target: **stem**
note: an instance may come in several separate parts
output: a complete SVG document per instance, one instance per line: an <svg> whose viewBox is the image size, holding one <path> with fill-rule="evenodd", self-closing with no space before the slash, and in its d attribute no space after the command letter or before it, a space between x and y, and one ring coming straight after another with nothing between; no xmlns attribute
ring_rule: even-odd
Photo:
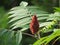
<svg viewBox="0 0 60 45"><path fill-rule="evenodd" d="M58 38L54 41L52 45L54 45L57 40L60 39L60 37Z"/></svg>
<svg viewBox="0 0 60 45"><path fill-rule="evenodd" d="M40 39L40 34L41 33L37 32L38 39Z"/></svg>
<svg viewBox="0 0 60 45"><path fill-rule="evenodd" d="M38 32L35 34L35 38L36 36L38 40L39 39L42 38L40 36L40 32Z"/></svg>
<svg viewBox="0 0 60 45"><path fill-rule="evenodd" d="M34 35L27 33L22 33L24 34L32 37L37 39Z"/></svg>

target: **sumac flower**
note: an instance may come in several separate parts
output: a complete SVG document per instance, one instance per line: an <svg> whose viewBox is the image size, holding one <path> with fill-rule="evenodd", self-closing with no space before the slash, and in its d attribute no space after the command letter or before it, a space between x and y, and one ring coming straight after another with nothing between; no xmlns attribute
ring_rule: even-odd
<svg viewBox="0 0 60 45"><path fill-rule="evenodd" d="M35 34L39 29L39 25L36 15L34 15L33 17L32 15L32 20L30 24L30 31L33 33L31 34Z"/></svg>

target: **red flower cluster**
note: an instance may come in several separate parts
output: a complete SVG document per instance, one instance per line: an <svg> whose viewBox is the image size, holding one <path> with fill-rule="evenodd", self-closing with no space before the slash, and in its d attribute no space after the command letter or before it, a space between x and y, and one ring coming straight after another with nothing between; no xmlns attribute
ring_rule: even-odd
<svg viewBox="0 0 60 45"><path fill-rule="evenodd" d="M33 35L34 34L39 30L39 25L36 15L34 15L33 17L32 15L32 20L30 24L30 29Z"/></svg>

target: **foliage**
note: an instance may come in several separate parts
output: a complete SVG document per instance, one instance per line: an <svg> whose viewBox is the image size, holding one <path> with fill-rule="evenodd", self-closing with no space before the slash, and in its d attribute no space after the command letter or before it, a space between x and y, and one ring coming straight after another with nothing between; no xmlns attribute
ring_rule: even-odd
<svg viewBox="0 0 60 45"><path fill-rule="evenodd" d="M60 7L58 8L59 7L55 7L55 10L56 12L60 12Z"/></svg>
<svg viewBox="0 0 60 45"><path fill-rule="evenodd" d="M19 43L20 43L22 38L22 34L21 31L17 31L17 32L10 30L8 31L7 29L3 30L5 29L0 29L0 41L1 43L0 44L3 45L19 45ZM15 35L15 33L16 33L16 34Z"/></svg>
<svg viewBox="0 0 60 45"><path fill-rule="evenodd" d="M13 27L12 29L18 28L18 27L22 27L22 30L23 28L27 28L27 29L29 28L29 24L31 20L31 16L33 16L33 15L37 15L39 22L41 22L41 20L46 20L48 17L49 14L46 14L47 12L39 10L39 7L36 6L27 6L27 3L25 2L23 6L23 3L22 4L21 3L19 7L12 8L11 11L8 14L12 14L9 16L9 18L13 18L9 21L9 23L14 22L11 26L11 27ZM26 3L26 4L25 4ZM27 6L27 7L26 6ZM15 22L14 21L15 21ZM41 25L40 26L41 26ZM25 30L26 30L26 29Z"/></svg>
<svg viewBox="0 0 60 45"><path fill-rule="evenodd" d="M3 29L0 29L0 41L1 43L0 43L1 45L42 45L43 44L43 45L51 45L49 43L54 40L53 39L55 39L55 41L53 42L53 44L51 43L53 45L55 42L56 41L60 39L60 25L59 25L60 23L59 22L60 22L60 19L59 18L60 18L60 12L59 11L60 9L59 8L56 8L56 10L55 10L57 12L50 14L48 12L42 10L42 8L40 8L39 6L28 6L28 3L27 2L24 2L23 1L20 3L20 6L18 6L11 9L10 12L8 12L8 15L4 15L5 14L5 12L1 14L4 15L3 18L1 18L1 22L4 22L4 23L1 23L1 25L2 27L1 28L3 28ZM48 36L45 35L43 37L41 36L40 39L37 40L37 37L35 37L36 36L29 33L25 33L29 31L29 24L30 24L31 18L33 15L36 15L38 19L40 26L39 26L40 29L39 29L39 31L38 31L40 33L39 35L43 35L44 33L48 33ZM8 19L10 19L8 23L11 24L11 26L10 25L11 29L4 29L4 28L6 28L7 22L5 23L5 21L7 21L7 17L8 17ZM49 35L49 32L52 32L52 33L50 33L50 35ZM18 28L20 28L19 30ZM55 39L57 37L57 39ZM3 24L5 24L3 25ZM25 32L25 31L27 31ZM43 33L41 34L41 33ZM3 12L3 11L2 11ZM6 20L5 19L6 19ZM4 25L5 25L5 26ZM27 36L28 35L28 36ZM35 41L36 41L36 42ZM35 43L34 42L35 42ZM34 44L33 43L34 43Z"/></svg>
<svg viewBox="0 0 60 45"><path fill-rule="evenodd" d="M40 38L40 40L39 40L32 45L40 45L44 44L45 45L49 45L50 42L57 37L57 39L60 39L60 26L58 22L60 21L59 19L60 17L60 12L55 12L54 14L50 15L49 16L47 20L52 20L52 22L43 28L40 32L42 32L46 33L52 31L53 31L53 33L47 36ZM57 27L59 29L56 29L56 27L53 26L57 26L55 25L59 26ZM52 45L55 43L53 41L53 44Z"/></svg>
<svg viewBox="0 0 60 45"><path fill-rule="evenodd" d="M53 29L56 31L54 32L50 35L39 39L38 41L33 44L34 45L40 45L45 44L43 45L48 45L48 43L57 37L60 39L59 36L60 38L60 29ZM53 44L52 43L52 45L53 45Z"/></svg>
<svg viewBox="0 0 60 45"><path fill-rule="evenodd" d="M33 16L35 14L36 14L40 23L42 23L42 24L40 24L40 28L41 28L41 26L43 25L43 26L46 26L46 27L43 28L42 31L41 31L43 34L44 32L46 33L50 31L54 31L54 28L51 27L54 27L54 25L56 25L57 24L57 22L59 19L60 18L60 15L59 15L60 13L59 12L56 12L54 14L47 14L46 13L40 10L38 10L38 7L29 6L31 7L27 6L27 3L25 2L26 4L25 5L23 5L24 3L21 3L19 7L16 7L11 9L11 12L9 12L9 14L12 14L11 16L9 16L9 18L12 18L9 23L13 22L13 21L17 21L13 23L13 25L12 25L13 28L12 29L18 28L18 27L21 27L23 31L23 29L26 30L29 28L29 24L31 19L31 16ZM54 36L56 36L57 37L56 35L53 36L53 38L51 39L51 40L48 40L47 42L50 42L52 39L56 38ZM48 20L46 22L44 22L40 20ZM51 36L49 36L51 38L52 35L55 33L53 32L53 34L51 35ZM40 45L40 43L42 44L40 41L39 44ZM50 21L49 20L52 20L52 22ZM46 23L49 23L46 25ZM57 20L56 22L55 20ZM22 13L25 12L25 13ZM46 39L47 40L48 38ZM21 5L21 4L23 4ZM33 10L33 9L35 9ZM22 14L20 15L20 14ZM53 25L51 26L51 25ZM48 31L48 30L50 30ZM54 21L53 20L54 20ZM43 22L43 23L42 22ZM44 24L44 25L43 24ZM47 26L48 25L48 26ZM24 28L25 28L25 29ZM60 33L60 32L59 33ZM59 35L58 35L59 36ZM47 36L48 37L48 36ZM44 37L43 37L44 38ZM44 42L43 42L44 43ZM47 44L47 43L46 44Z"/></svg>

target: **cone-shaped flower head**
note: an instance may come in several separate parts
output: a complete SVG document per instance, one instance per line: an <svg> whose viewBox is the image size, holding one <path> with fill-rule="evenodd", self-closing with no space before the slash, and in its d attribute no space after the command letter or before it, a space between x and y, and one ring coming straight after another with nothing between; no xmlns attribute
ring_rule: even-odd
<svg viewBox="0 0 60 45"><path fill-rule="evenodd" d="M33 17L32 15L32 20L30 24L30 29L33 35L34 34L39 30L39 25L36 15L34 15Z"/></svg>

